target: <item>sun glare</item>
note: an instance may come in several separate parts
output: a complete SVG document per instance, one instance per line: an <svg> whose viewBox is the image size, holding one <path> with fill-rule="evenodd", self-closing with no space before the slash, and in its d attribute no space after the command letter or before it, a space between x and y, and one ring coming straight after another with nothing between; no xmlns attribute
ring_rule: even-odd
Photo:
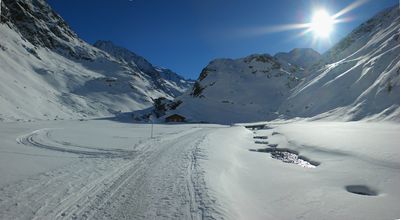
<svg viewBox="0 0 400 220"><path fill-rule="evenodd" d="M334 17L330 16L328 12L324 10L319 10L314 13L310 26L311 30L313 31L315 36L319 38L328 38L333 30L334 22Z"/></svg>
<svg viewBox="0 0 400 220"><path fill-rule="evenodd" d="M277 25L267 26L251 29L245 31L241 30L237 33L248 35L256 35L273 33L296 30L300 30L300 32L290 37L291 40L301 37L310 37L309 39L312 47L316 47L318 43L318 45L328 44L332 44L337 36L333 35L337 24L349 22L352 20L351 16L344 17L344 16L360 6L371 0L354 0L353 2L345 7L338 11L329 11L325 9L328 8L328 5L314 4L313 3L309 9L304 9L304 12L302 14L311 16L304 16L308 21L301 21L298 23L292 23ZM308 13L311 11L313 13Z"/></svg>

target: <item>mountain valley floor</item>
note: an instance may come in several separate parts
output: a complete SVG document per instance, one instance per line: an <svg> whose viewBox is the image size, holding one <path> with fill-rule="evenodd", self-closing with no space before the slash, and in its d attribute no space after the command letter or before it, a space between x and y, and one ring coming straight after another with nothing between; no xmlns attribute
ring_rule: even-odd
<svg viewBox="0 0 400 220"><path fill-rule="evenodd" d="M325 122L289 121L262 122L254 130L243 127L250 125L182 124L154 124L154 138L151 138L151 124L137 124L106 119L96 119L84 121L0 122L0 219L394 219L399 218L400 188L400 149L400 125L394 123L372 122ZM294 163L298 159L309 164Z"/></svg>

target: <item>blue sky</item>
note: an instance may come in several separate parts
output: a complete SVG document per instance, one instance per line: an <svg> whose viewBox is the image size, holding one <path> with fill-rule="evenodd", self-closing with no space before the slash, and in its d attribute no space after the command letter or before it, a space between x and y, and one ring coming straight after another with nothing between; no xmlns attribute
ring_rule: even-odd
<svg viewBox="0 0 400 220"><path fill-rule="evenodd" d="M78 35L89 43L93 43L97 40L111 40L116 44L127 48L149 60L153 64L169 68L186 77L197 79L199 72L214 58L237 58L256 53L268 53L273 55L277 52L285 52L297 47L311 47L320 52L324 52L336 42L346 35L354 28L383 9L397 4L399 0L371 0L342 17L351 18L349 22L337 24L331 36L331 42L320 40L318 45L312 44L312 33L299 37L300 30L269 33L260 33L254 30L286 24L309 22L314 8L322 7L333 14L355 1L353 0L342 0L338 1L328 0L192 0L57 0L48 0L49 4L61 15Z"/></svg>

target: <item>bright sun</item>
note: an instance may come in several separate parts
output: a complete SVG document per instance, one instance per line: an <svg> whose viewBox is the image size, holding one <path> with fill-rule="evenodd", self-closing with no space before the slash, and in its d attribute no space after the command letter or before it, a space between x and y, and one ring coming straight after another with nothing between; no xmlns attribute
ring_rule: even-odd
<svg viewBox="0 0 400 220"><path fill-rule="evenodd" d="M331 32L333 31L334 19L324 10L319 10L314 13L310 26L311 24L311 29L314 33L315 36L319 38L325 38L329 37Z"/></svg>

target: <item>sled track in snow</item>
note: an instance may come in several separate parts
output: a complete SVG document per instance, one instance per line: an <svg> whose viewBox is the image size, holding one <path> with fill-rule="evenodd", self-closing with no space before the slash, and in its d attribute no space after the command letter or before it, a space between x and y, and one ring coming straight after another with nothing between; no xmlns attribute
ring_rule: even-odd
<svg viewBox="0 0 400 220"><path fill-rule="evenodd" d="M203 173L198 161L205 158L199 147L207 134L207 129L192 129L158 139L151 139L136 146L134 150L128 151L103 149L94 147L74 146L51 140L51 129L41 129L21 137L16 140L22 144L49 150L75 154L79 155L74 163L6 186L0 189L0 219L13 219L17 217L24 219L165 219L216 219L212 216L217 212L215 199L211 199L204 184Z"/></svg>

